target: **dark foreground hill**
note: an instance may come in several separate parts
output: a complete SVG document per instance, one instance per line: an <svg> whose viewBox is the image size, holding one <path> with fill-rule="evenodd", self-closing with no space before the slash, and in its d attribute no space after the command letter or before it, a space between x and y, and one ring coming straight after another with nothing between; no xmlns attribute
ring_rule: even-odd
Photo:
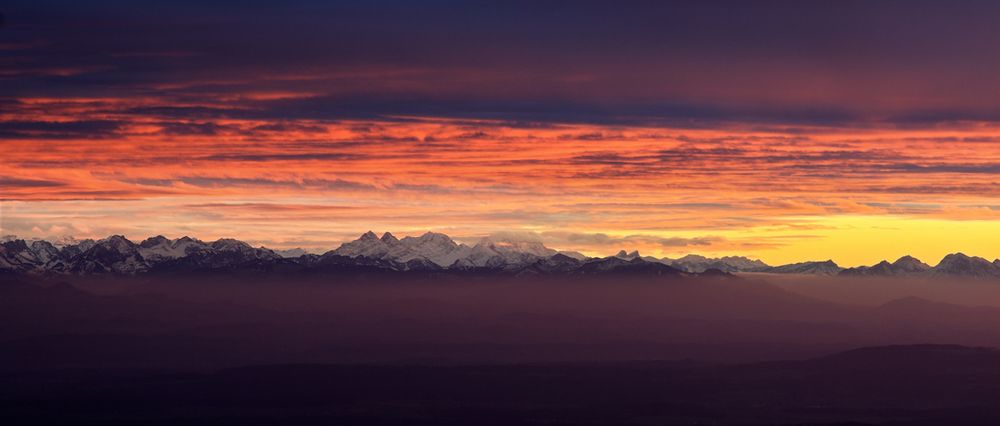
<svg viewBox="0 0 1000 426"><path fill-rule="evenodd" d="M77 370L15 373L0 377L0 420L5 424L340 424L363 425L560 425L577 424L596 425L689 424L722 425L804 424L817 425L993 425L1000 421L1000 353L994 350L954 346L922 345L866 348L809 360L732 365L682 362L539 364L476 366L362 365L271 365L226 369L208 373L121 370L111 371Z"/></svg>
<svg viewBox="0 0 1000 426"><path fill-rule="evenodd" d="M495 280L458 276L447 282L378 280L342 285L216 278L210 282L174 277L162 281L101 275L76 282L33 281L23 276L0 280L0 424L356 424L360 425L479 424L997 424L1000 414L1000 356L993 350L971 348L1000 342L1000 309L960 306L909 297L873 307L843 305L807 298L752 280L723 275L652 275L645 271L638 274L602 274L555 278L551 275L505 276ZM81 287L120 286L118 293L98 294ZM929 342L965 345L923 345Z"/></svg>

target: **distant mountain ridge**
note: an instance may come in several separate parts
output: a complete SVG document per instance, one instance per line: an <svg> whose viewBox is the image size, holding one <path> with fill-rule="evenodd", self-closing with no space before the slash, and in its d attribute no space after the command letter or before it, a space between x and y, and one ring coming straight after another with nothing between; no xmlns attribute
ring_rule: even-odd
<svg viewBox="0 0 1000 426"><path fill-rule="evenodd" d="M500 236L486 237L471 245L456 242L446 234L432 232L399 238L387 232L380 236L370 231L321 255L308 253L301 249L277 251L226 238L208 242L185 236L174 240L158 235L136 243L118 234L100 240L64 238L55 241L35 240L28 241L11 236L0 238L0 272L74 274L92 274L109 273L131 275L149 272L172 272L235 269L313 268L368 269L392 271L410 271L493 272L523 275L552 274L641 273L659 275L759 272L767 273L886 277L903 276L957 276L1000 280L1000 259L992 261L959 253L949 254L933 267L911 256L904 256L892 263L886 261L870 266L843 268L831 260L771 266L761 261L740 256L713 258L692 254L675 259L643 256L637 251L622 250L615 255L602 258L587 257L577 252L554 250L537 241Z"/></svg>
<svg viewBox="0 0 1000 426"><path fill-rule="evenodd" d="M641 256L637 250L630 251L620 250L614 257L627 260L638 258L651 262L661 263L691 273L701 273L710 270L716 270L729 273L738 272L756 272L770 267L762 261L740 256L728 256L717 258L709 258L701 255L691 254L676 259L668 258L658 258L650 256Z"/></svg>
<svg viewBox="0 0 1000 426"><path fill-rule="evenodd" d="M400 239L388 232L380 236L370 231L322 255L305 253L279 252L233 239L220 239L211 243L185 236L173 240L159 235L136 243L118 234L99 240L71 240L60 247L48 241L36 240L29 242L7 236L0 245L0 272L86 275L107 273L126 275L240 270L259 271L285 269L289 270L341 272L413 272L498 273L518 275L561 274L644 274L681 276L689 273L664 264L637 259L626 261L613 257L603 258L588 258L576 252L561 252L545 247L540 241L524 241L506 237L485 237L472 246L458 243L445 234L429 232L417 237L409 236Z"/></svg>
<svg viewBox="0 0 1000 426"><path fill-rule="evenodd" d="M830 259L825 261L812 261L796 263L759 269L751 272L785 273L798 274L827 275L836 275L842 272L842 268Z"/></svg>
<svg viewBox="0 0 1000 426"><path fill-rule="evenodd" d="M904 256L891 263L885 260L870 266L862 266L850 268L842 268L831 260L820 262L805 262L759 269L746 272L760 272L784 274L802 274L838 276L869 277L927 277L942 276L987 279L1000 279L1000 259L992 261L979 257L966 255L962 253L953 253L945 256L937 265L931 266L911 256Z"/></svg>
<svg viewBox="0 0 1000 426"><path fill-rule="evenodd" d="M904 256L892 263L884 260L876 265L845 269L838 275L853 276L909 277L920 276L954 276L971 278L1000 279L1000 258L991 262L981 257L969 256L962 253L947 254L936 266L931 266L911 256Z"/></svg>
<svg viewBox="0 0 1000 426"><path fill-rule="evenodd" d="M904 256L892 263L884 260L875 265L844 269L840 274L842 275L865 276L895 276L921 274L929 271L933 269L932 267L911 256Z"/></svg>

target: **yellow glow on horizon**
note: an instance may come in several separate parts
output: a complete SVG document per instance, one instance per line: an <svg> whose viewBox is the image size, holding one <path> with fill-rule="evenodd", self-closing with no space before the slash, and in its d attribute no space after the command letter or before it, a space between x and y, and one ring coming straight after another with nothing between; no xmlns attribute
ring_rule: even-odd
<svg viewBox="0 0 1000 426"><path fill-rule="evenodd" d="M652 242L640 242L603 247L557 247L566 250L576 250L590 256L608 256L622 249L627 251L638 250L645 256L677 258L689 254L698 254L710 257L743 256L761 260L771 265L778 265L808 261L834 260L841 267L850 267L875 264L882 260L894 261L905 255L913 256L933 266L947 254L959 252L992 260L1000 255L1000 221L982 220L956 220L888 215L838 215L834 216L804 216L771 218L782 224L736 229L714 230L712 235L721 240L709 246L687 245L668 247ZM705 230L692 229L651 233L660 238L696 238L705 236ZM641 230L618 231L605 229L596 231L621 240L629 235L642 234Z"/></svg>
<svg viewBox="0 0 1000 426"><path fill-rule="evenodd" d="M982 220L955 220L884 216L849 215L814 218L789 218L793 221L814 223L816 227L808 232L815 238L804 238L791 241L785 246L760 251L759 256L770 264L779 264L803 261L832 259L842 266L870 265L883 260L893 261L904 255L911 255L933 266L948 253L962 252L971 256L979 256L992 260L1000 254L1000 221Z"/></svg>

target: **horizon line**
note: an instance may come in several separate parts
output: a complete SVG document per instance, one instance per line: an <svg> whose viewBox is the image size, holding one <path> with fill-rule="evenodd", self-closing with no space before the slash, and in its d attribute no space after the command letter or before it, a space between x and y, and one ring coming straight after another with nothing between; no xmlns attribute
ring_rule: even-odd
<svg viewBox="0 0 1000 426"><path fill-rule="evenodd" d="M246 240L236 237L221 237L213 239L205 239L188 235L170 238L161 233L138 240L131 239L123 233L115 233L99 238L68 235L37 237L39 236L26 237L13 234L4 234L0 231L0 243L19 240L28 241L45 241L55 245L57 239L70 239L77 242L90 240L96 242L119 236L137 245L144 241L159 237L172 241L187 238L208 243L224 240L235 240L257 248L278 252L294 250L302 250L306 254L320 255L337 250L345 244L359 240L369 233L374 234L379 240L388 234L396 238L396 234L389 231L377 233L369 229L354 239L341 242L335 247L318 250L307 249L300 246L285 248L268 247L256 240ZM699 256L711 259L719 259L729 257L739 257L763 262L769 266L778 266L808 263L832 262L843 269L872 266L882 262L892 263L906 257L910 257L929 265L933 265L913 255L903 254L894 259L886 257L869 264L846 265L831 258L825 259L807 259L784 263L770 263L758 257L741 254L717 255L708 255L692 252L676 257L643 255L638 249L621 248L608 255L592 255L593 251L550 247L540 238L533 240L529 239L517 240L506 238L508 242L535 242L558 253L578 253L593 259L615 257L622 252L629 254L636 253L643 258L651 257L658 260L676 260L689 256ZM398 239L413 238L428 234L436 234L445 235L455 243L471 247L486 239L504 240L501 234L506 232L511 235L520 233L508 231L497 231L486 236L472 237L453 237L446 233L427 230L419 233L401 233ZM935 265L949 255L962 255L975 258L976 257L989 261L991 256L980 256L959 251L948 251ZM1000 256L996 256L994 261L1000 260Z"/></svg>

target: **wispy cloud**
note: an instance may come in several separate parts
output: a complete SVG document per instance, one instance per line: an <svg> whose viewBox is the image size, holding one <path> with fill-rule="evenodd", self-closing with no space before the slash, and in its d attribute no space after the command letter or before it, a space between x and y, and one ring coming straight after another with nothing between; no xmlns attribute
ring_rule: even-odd
<svg viewBox="0 0 1000 426"><path fill-rule="evenodd" d="M997 4L857 4L850 8L815 2L763 6L734 1L720 7L699 2L643 4L632 7L513 3L486 14L467 4L426 2L417 7L366 2L333 6L293 1L272 5L158 7L152 15L114 2L65 3L57 8L16 0L8 6L0 69L0 193L4 223L26 233L48 222L90 232L144 232L155 221L161 232L247 235L268 242L285 233L290 241L337 241L369 228L409 231L435 229L470 238L505 229L534 232L570 249L578 245L598 250L620 245L667 253L685 250L764 253L778 246L792 253L829 238L823 224L845 216L964 223L984 234L1000 195L1000 101L995 70L999 68Z"/></svg>

